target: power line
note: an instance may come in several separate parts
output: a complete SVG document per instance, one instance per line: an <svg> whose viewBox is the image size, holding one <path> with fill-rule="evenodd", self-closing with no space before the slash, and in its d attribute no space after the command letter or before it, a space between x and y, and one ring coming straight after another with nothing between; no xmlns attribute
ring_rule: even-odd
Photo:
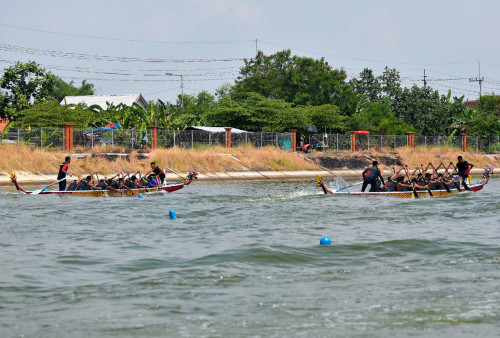
<svg viewBox="0 0 500 338"><path fill-rule="evenodd" d="M225 44L246 43L250 43L256 40L241 40L219 41L176 41L154 40L131 39L99 36L68 33L54 31L35 28L12 25L0 23L0 26L16 29L58 35L74 37L94 39L105 40L119 41L124 42L145 43L164 44Z"/></svg>
<svg viewBox="0 0 500 338"><path fill-rule="evenodd" d="M353 60L358 61L362 61L376 63L393 64L416 65L433 65L454 64L466 64L473 63L469 61L467 62L435 62L425 63L405 62L389 61L360 58L343 56L326 53L318 52L297 48L292 47L267 41L259 40L262 44L263 43L276 46L282 48L305 52L306 53L319 55L326 56L330 56L335 58Z"/></svg>
<svg viewBox="0 0 500 338"><path fill-rule="evenodd" d="M220 62L225 62L242 61L244 58L233 58L211 59L163 59L147 58L125 57L102 55L95 55L79 53L65 52L51 50L47 50L4 44L0 44L0 50L26 54L30 54L54 57L72 58L76 59L117 62L132 62L155 63L197 63Z"/></svg>

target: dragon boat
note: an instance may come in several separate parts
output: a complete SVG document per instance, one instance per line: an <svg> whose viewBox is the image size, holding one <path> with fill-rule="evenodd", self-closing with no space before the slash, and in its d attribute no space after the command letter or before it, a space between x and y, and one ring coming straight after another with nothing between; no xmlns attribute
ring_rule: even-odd
<svg viewBox="0 0 500 338"><path fill-rule="evenodd" d="M197 178L198 173L194 172L189 172L185 181L178 183L167 184L159 186L144 188L139 188L128 190L122 190L118 192L110 190L84 190L66 191L44 190L27 191L22 188L17 181L16 175L13 171L10 176L11 181L15 186L18 192L25 195L50 195L73 196L102 197L124 197L142 194L148 194L162 192L172 192L181 189L190 184L193 180Z"/></svg>
<svg viewBox="0 0 500 338"><path fill-rule="evenodd" d="M432 190L394 191L364 192L353 192L347 189L350 186L337 189L330 189L325 185L322 177L318 175L317 182L318 186L320 186L325 194L341 196L381 196L401 198L409 199L414 198L447 197L445 196L471 192L476 192L484 188L484 187L489 181L490 176L493 174L493 169L489 168L485 168L482 179L480 182L468 185L469 190L455 186L448 189Z"/></svg>

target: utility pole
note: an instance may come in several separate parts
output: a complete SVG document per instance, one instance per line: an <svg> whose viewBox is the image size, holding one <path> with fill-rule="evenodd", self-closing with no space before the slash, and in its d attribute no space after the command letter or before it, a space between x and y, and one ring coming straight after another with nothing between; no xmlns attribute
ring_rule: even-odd
<svg viewBox="0 0 500 338"><path fill-rule="evenodd" d="M424 68L424 74L423 78L424 88L426 88L427 83L426 76L427 78L426 74L426 70Z"/></svg>
<svg viewBox="0 0 500 338"><path fill-rule="evenodd" d="M480 61L478 61L479 71L478 77L474 78L470 78L469 81L472 82L478 82L479 84L479 96L481 99L482 93L482 82L484 81L484 77L481 77L480 66Z"/></svg>
<svg viewBox="0 0 500 338"><path fill-rule="evenodd" d="M258 53L258 39L253 40L255 41L256 55L257 57Z"/></svg>
<svg viewBox="0 0 500 338"><path fill-rule="evenodd" d="M170 76L180 76L181 80L181 108L183 114L184 112L184 105L183 96L184 98L183 91L183 75L181 74L165 73L165 75Z"/></svg>

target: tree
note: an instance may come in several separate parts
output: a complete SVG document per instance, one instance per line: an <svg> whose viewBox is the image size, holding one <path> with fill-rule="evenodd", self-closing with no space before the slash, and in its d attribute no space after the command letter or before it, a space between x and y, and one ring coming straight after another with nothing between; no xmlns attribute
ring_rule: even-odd
<svg viewBox="0 0 500 338"><path fill-rule="evenodd" d="M42 102L38 102L28 108L18 112L18 119L12 124L13 126L32 127L49 127L60 128L62 124L74 124L76 128L81 128L91 126L95 126L98 118L94 112L80 106L72 105L60 105L59 102L53 99L49 99Z"/></svg>
<svg viewBox="0 0 500 338"><path fill-rule="evenodd" d="M7 104L6 93L5 93L2 91L0 91L0 118L4 118L9 116L8 108Z"/></svg>
<svg viewBox="0 0 500 338"><path fill-rule="evenodd" d="M315 60L311 58L292 56L290 50L284 50L269 56L259 52L255 59L245 60L245 65L240 70L240 74L233 89L234 98L252 92L258 93L267 99L280 99L293 104L294 106L303 105L314 105L331 104L333 100L340 96L347 75L344 70L332 69L324 59Z"/></svg>
<svg viewBox="0 0 500 338"><path fill-rule="evenodd" d="M195 95L184 95L184 111L183 113L180 107L180 104L177 105L176 112L176 117L173 122L174 127L184 129L189 126L196 126L201 125L204 123L203 119L204 113L213 109L216 104L215 97L206 91L202 91ZM177 102L180 103L180 97Z"/></svg>
<svg viewBox="0 0 500 338"><path fill-rule="evenodd" d="M380 98L382 90L382 86L379 81L374 75L371 69L366 68L359 74L359 78L354 78L349 81L349 83L353 88L356 93L360 95L366 95L367 100L370 102L376 102Z"/></svg>
<svg viewBox="0 0 500 338"><path fill-rule="evenodd" d="M54 75L40 67L36 62L31 61L27 63L17 62L15 66L12 66L4 70L4 74L0 81L0 87L7 91L6 100L8 107L18 111L26 109L32 104L41 99L48 98L55 79ZM8 118L15 119L15 114L11 114Z"/></svg>
<svg viewBox="0 0 500 338"><path fill-rule="evenodd" d="M410 88L406 88L402 91L401 96L396 99L393 105L395 110L396 116L400 118L403 122L414 126L417 131L425 135L445 135L449 127L452 123L452 117L449 108L449 103L446 96L440 96L439 92L429 87L421 88L415 85Z"/></svg>
<svg viewBox="0 0 500 338"><path fill-rule="evenodd" d="M267 99L258 93L250 92L251 93L241 94L239 100L232 100L229 98L222 98L215 107L204 115L204 120L211 126L228 126L250 131L286 131L292 128L302 128L309 124L310 120L305 116L303 107L292 108L292 104L281 99Z"/></svg>
<svg viewBox="0 0 500 338"><path fill-rule="evenodd" d="M69 82L69 83L56 76L52 87L50 90L50 96L54 98L59 102L60 102L67 96L93 95L94 95L94 85L83 80L80 87L76 87L73 81Z"/></svg>
<svg viewBox="0 0 500 338"><path fill-rule="evenodd" d="M324 105L312 107L304 107L305 111L305 116L307 116L310 121L312 125L316 126L320 130L327 129L332 131L339 132L345 131L347 128L346 122L346 118L340 114L338 106L326 104L328 105Z"/></svg>
<svg viewBox="0 0 500 338"><path fill-rule="evenodd" d="M391 102L401 95L401 82L399 73L396 69L392 69L386 66L382 75L377 78L381 86L381 91L384 97L390 98Z"/></svg>
<svg viewBox="0 0 500 338"><path fill-rule="evenodd" d="M493 94L489 95L484 95L480 98L476 107L477 109L482 111L488 114L496 115L500 115L500 96L494 95L496 94Z"/></svg>
<svg viewBox="0 0 500 338"><path fill-rule="evenodd" d="M365 105L352 117L351 124L352 129L359 130L367 130L374 134L384 135L391 134L403 134L407 132L412 132L414 131L413 127L400 121L391 110L391 105L389 100L387 98L378 102L372 102Z"/></svg>

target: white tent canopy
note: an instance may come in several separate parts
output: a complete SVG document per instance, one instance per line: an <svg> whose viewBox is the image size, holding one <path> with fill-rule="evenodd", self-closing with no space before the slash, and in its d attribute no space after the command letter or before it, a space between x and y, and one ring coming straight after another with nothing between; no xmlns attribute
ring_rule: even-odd
<svg viewBox="0 0 500 338"><path fill-rule="evenodd" d="M212 133L224 133L226 132L225 127L215 127L195 126L189 126L191 127L187 127L186 130L199 130L206 131ZM231 128L231 133L237 134L244 133L248 133L248 131L246 131L239 129L235 128Z"/></svg>

